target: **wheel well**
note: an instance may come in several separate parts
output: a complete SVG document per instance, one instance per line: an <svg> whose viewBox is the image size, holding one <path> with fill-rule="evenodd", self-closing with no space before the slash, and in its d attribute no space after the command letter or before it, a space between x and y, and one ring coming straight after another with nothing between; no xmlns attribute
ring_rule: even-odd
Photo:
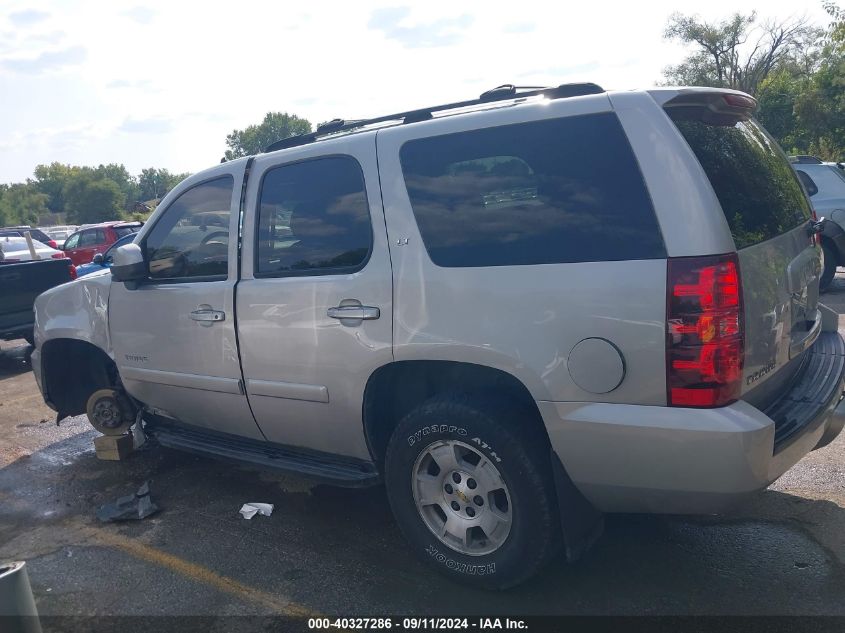
<svg viewBox="0 0 845 633"><path fill-rule="evenodd" d="M544 437L548 437L540 414L534 399L523 383L507 372L481 365L448 361L399 361L379 368L371 376L365 389L363 410L364 430L371 454L378 464L383 463L388 442L395 427L406 414L432 396L443 392L473 393L490 392L499 397L510 398L534 412L531 424L536 424Z"/></svg>
<svg viewBox="0 0 845 633"><path fill-rule="evenodd" d="M46 342L42 348L42 378L46 398L63 416L85 414L88 397L99 389L115 386L120 383L116 365L108 355L93 344L73 339L54 339Z"/></svg>

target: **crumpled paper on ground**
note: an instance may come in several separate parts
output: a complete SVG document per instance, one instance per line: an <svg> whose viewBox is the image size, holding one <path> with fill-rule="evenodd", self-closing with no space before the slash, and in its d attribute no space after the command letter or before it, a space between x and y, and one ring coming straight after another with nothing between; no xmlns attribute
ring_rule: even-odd
<svg viewBox="0 0 845 633"><path fill-rule="evenodd" d="M257 514L259 514L270 517L274 508L273 504L254 502L243 504L239 512L246 519L250 519Z"/></svg>

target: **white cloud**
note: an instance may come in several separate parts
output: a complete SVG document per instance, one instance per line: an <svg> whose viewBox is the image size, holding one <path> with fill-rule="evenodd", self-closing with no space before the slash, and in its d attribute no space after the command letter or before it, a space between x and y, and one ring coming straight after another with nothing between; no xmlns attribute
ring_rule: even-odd
<svg viewBox="0 0 845 633"><path fill-rule="evenodd" d="M150 24L153 20L156 14L154 10L144 6L136 6L124 12L124 15L129 18L140 24Z"/></svg>
<svg viewBox="0 0 845 633"><path fill-rule="evenodd" d="M0 68L11 72L31 74L37 74L56 70L66 66L72 66L82 64L87 56L86 48L76 45L61 50L41 52L34 57L10 57L0 60Z"/></svg>
<svg viewBox="0 0 845 633"><path fill-rule="evenodd" d="M267 111L288 111L316 122L339 118L360 118L469 98L503 83L555 85L570 81L593 81L607 88L625 89L650 85L660 79L663 68L683 57L684 48L661 39L668 15L676 10L714 19L760 7L761 17L784 18L800 12L793 0L770 0L763 6L752 0L712 0L706 4L663 0L649 2L553 3L539 1L469 3L450 0L325 1L317 5L307 0L230 5L190 0L113 0L107 4L88 0L10 0L9 20L0 20L0 93L4 109L0 122L0 183L30 178L36 164L56 160L79 164L124 163L133 174L152 164L175 171L194 171L216 164L225 149L225 136L233 130L261 121ZM807 14L823 26L829 19L815 3ZM23 18L27 28L11 23L12 14L35 12Z"/></svg>
<svg viewBox="0 0 845 633"><path fill-rule="evenodd" d="M13 12L9 14L9 20L17 27L26 27L46 20L50 14L45 12L33 9L27 9L19 11Z"/></svg>
<svg viewBox="0 0 845 633"><path fill-rule="evenodd" d="M145 119L137 119L127 118L119 128L120 132L135 134L161 134L169 132L173 129L173 122L165 117L153 117Z"/></svg>

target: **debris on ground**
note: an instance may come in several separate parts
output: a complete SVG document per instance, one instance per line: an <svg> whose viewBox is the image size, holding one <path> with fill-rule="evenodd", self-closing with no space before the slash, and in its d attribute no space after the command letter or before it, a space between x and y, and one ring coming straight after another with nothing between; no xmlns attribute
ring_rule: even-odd
<svg viewBox="0 0 845 633"><path fill-rule="evenodd" d="M257 514L259 514L270 517L274 508L274 504L251 502L243 505L239 512L246 519L250 519Z"/></svg>
<svg viewBox="0 0 845 633"><path fill-rule="evenodd" d="M105 522L132 520L141 520L153 514L159 510L158 506L151 501L149 480L138 489L136 493L118 498L112 503L106 504L97 508L96 515L100 521Z"/></svg>

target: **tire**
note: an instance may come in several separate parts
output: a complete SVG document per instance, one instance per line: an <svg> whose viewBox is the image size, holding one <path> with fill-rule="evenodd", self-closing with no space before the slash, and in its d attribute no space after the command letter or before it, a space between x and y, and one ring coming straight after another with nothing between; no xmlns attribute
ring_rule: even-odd
<svg viewBox="0 0 845 633"><path fill-rule="evenodd" d="M440 572L458 581L489 589L502 589L516 585L530 578L556 554L562 542L547 439L532 422L535 413L512 402L494 397L473 397L450 394L433 397L406 415L397 426L388 445L385 470L387 491L393 512L403 534L419 557ZM442 531L449 525L459 528L442 537L435 535L434 530Z"/></svg>
<svg viewBox="0 0 845 633"><path fill-rule="evenodd" d="M819 283L820 291L824 291L828 289L835 275L838 263L836 251L827 241L822 241L822 247L824 258L824 266Z"/></svg>

